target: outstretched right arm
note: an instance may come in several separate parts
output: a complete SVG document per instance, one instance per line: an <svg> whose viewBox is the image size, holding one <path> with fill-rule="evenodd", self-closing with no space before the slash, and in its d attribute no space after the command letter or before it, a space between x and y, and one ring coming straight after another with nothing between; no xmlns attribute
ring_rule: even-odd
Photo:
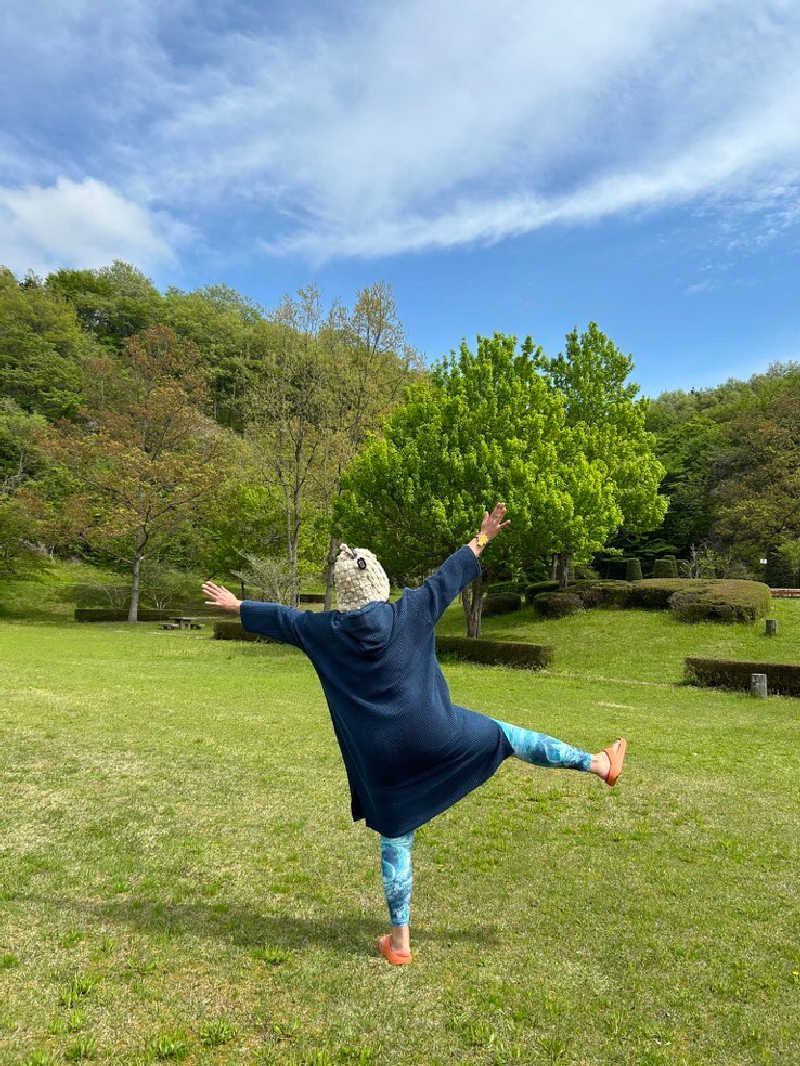
<svg viewBox="0 0 800 1066"><path fill-rule="evenodd" d="M305 613L299 609L275 603L245 600L241 601L230 591L209 581L204 583L202 587L204 593L212 599L204 601L209 605L218 606L231 613L239 613L243 627L246 631L270 637L275 640L301 647L300 623Z"/></svg>

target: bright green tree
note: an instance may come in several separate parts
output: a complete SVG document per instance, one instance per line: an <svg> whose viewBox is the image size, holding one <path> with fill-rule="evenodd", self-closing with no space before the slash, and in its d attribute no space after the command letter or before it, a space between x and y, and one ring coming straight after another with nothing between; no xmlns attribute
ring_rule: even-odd
<svg viewBox="0 0 800 1066"><path fill-rule="evenodd" d="M629 533L651 529L661 524L668 503L657 491L666 471L655 455L655 438L645 427L649 401L638 396L639 386L627 380L634 364L592 321L580 335L576 328L566 335L565 351L552 359L541 357L539 363L552 387L563 399L567 426L573 430L574 446L589 462L599 464L606 486L611 488L621 522ZM572 555L579 557L565 539L555 552L560 580L564 586Z"/></svg>
<svg viewBox="0 0 800 1066"><path fill-rule="evenodd" d="M536 370L542 355L528 339L518 352L515 338L495 333L493 338L479 337L475 354L466 344L433 369L430 381L409 388L405 404L394 412L343 475L341 496L334 507L335 530L345 539L375 549L394 581L419 580L476 532L484 511L500 500L506 503L512 525L482 558L483 574L461 594L468 635L479 636L483 598L490 581L555 547L585 555L601 544L621 519L601 465L581 453L579 436L566 424L563 399Z"/></svg>

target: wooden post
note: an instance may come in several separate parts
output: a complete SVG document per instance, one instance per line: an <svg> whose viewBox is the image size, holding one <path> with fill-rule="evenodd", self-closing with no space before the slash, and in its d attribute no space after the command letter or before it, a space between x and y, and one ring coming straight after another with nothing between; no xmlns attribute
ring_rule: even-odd
<svg viewBox="0 0 800 1066"><path fill-rule="evenodd" d="M767 696L767 675L764 673L751 673L751 695L756 697L763 698Z"/></svg>
<svg viewBox="0 0 800 1066"><path fill-rule="evenodd" d="M778 624L777 619L766 619L766 635L776 635L778 630Z"/></svg>

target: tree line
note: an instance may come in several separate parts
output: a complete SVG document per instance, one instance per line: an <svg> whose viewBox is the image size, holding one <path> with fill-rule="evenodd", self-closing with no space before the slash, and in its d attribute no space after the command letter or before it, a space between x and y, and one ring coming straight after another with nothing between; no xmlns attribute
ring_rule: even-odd
<svg viewBox="0 0 800 1066"><path fill-rule="evenodd" d="M358 292L351 308L337 302L324 308L319 292L309 286L268 312L223 285L188 293L172 288L162 294L134 266L117 262L100 270L59 270L44 279L31 275L20 281L6 268L0 272L0 565L7 571L34 564L42 551L75 554L127 568L131 582L130 618L135 619L143 565L153 581L162 566L227 574L265 564L264 557L282 556L295 599L301 576L327 556L329 570L335 553L329 521L342 470L401 395L402 388L422 374L420 357L406 341L389 286L379 282Z"/></svg>
<svg viewBox="0 0 800 1066"><path fill-rule="evenodd" d="M688 560L695 576L726 577L758 577L774 587L797 587L800 583L800 362L776 363L745 381L732 379L714 388L668 391L650 402L645 425L655 435L657 455L666 469L661 491L670 499L663 525L643 535L623 531L610 545L649 558L669 552Z"/></svg>
<svg viewBox="0 0 800 1066"><path fill-rule="evenodd" d="M330 607L332 568L340 538L372 546L395 582L417 581L474 530L482 507L504 498L514 517L511 533L486 561L485 576L463 598L468 630L476 635L486 586L505 577L550 575L564 585L575 564L587 564L600 553L693 556L698 568L754 568L761 553L798 569L798 366L789 365L713 390L670 393L648 402L630 379L633 363L594 323L569 333L559 356L500 333L459 348L429 369L405 337L389 285L379 282L357 293L352 305L325 304L310 285L268 311L226 286L161 292L135 267L118 261L99 270L61 270L41 278L0 269L0 565L6 572L35 564L43 551L78 555L128 570L131 585L130 616L135 619L141 578L152 583L164 567L230 576L272 589L281 581L285 599L296 601L302 578L323 574Z"/></svg>

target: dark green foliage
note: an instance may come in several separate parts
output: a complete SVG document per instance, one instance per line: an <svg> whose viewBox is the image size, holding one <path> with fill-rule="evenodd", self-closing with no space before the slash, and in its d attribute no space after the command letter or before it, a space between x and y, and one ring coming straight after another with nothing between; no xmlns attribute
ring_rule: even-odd
<svg viewBox="0 0 800 1066"><path fill-rule="evenodd" d="M625 580L627 567L625 558L616 553L606 552L599 552L594 557L594 565L598 573L601 580Z"/></svg>
<svg viewBox="0 0 800 1066"><path fill-rule="evenodd" d="M234 640L255 642L257 641L270 642L274 643L271 638L245 631L241 623L238 619L226 619L214 621L213 638L220 640Z"/></svg>
<svg viewBox="0 0 800 1066"><path fill-rule="evenodd" d="M779 550L769 550L766 555L767 563L765 574L765 580L770 588L790 588L797 587L798 577L797 568L792 564L792 560Z"/></svg>
<svg viewBox="0 0 800 1066"><path fill-rule="evenodd" d="M536 611L544 617L555 618L563 617L574 614L583 609L583 604L580 597L576 594L571 592L556 592L540 593L534 597L533 602Z"/></svg>
<svg viewBox="0 0 800 1066"><path fill-rule="evenodd" d="M597 582L580 582L570 587L569 592L579 597L584 607L610 606L625 607L630 605L632 585L625 581L599 581Z"/></svg>
<svg viewBox="0 0 800 1066"><path fill-rule="evenodd" d="M716 620L753 622L767 614L770 608L770 594L768 586L760 582L728 580L710 581L711 582L691 581L691 588L683 588L673 593L668 602L674 614L682 621Z"/></svg>
<svg viewBox="0 0 800 1066"><path fill-rule="evenodd" d="M460 658L483 663L537 669L549 666L553 657L553 650L551 646L526 643L497 641L464 637L436 636L436 653L451 653Z"/></svg>
<svg viewBox="0 0 800 1066"><path fill-rule="evenodd" d="M599 574L597 570L590 566L585 564L576 564L573 569L575 580L584 581L589 581L598 580Z"/></svg>
<svg viewBox="0 0 800 1066"><path fill-rule="evenodd" d="M800 664L785 664L766 662L705 659L691 657L686 659L687 674L692 683L705 686L715 686L749 691L751 686L751 673L763 673L767 675L768 692L786 695L800 696Z"/></svg>
<svg viewBox="0 0 800 1066"><path fill-rule="evenodd" d="M632 557L625 560L626 565L625 580L630 582L642 580L642 572L641 563L638 557Z"/></svg>
<svg viewBox="0 0 800 1066"><path fill-rule="evenodd" d="M655 560L653 570L653 578L658 579L663 579L678 578L678 572L675 558L670 556L665 556Z"/></svg>
<svg viewBox="0 0 800 1066"><path fill-rule="evenodd" d="M526 603L531 604L536 596L540 593L558 591L560 584L556 581L545 580L529 584L525 590L525 595Z"/></svg>
<svg viewBox="0 0 800 1066"><path fill-rule="evenodd" d="M485 597L483 608L483 615L495 615L509 613L520 609L522 604L521 596L516 592L502 592L500 593L490 594Z"/></svg>
<svg viewBox="0 0 800 1066"><path fill-rule="evenodd" d="M299 593L299 601L302 603L313 603L324 604L326 598L324 593Z"/></svg>

